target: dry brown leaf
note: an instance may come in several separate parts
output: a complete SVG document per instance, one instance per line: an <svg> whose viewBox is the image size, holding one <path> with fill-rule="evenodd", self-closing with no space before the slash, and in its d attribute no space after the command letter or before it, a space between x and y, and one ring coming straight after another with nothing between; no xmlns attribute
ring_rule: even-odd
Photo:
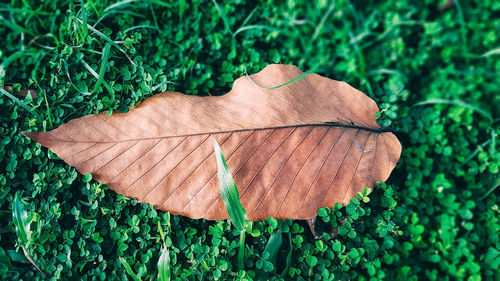
<svg viewBox="0 0 500 281"><path fill-rule="evenodd" d="M395 135L377 124L374 117L379 108L369 97L345 83L312 74L296 82L274 90L267 90L257 87L246 77L237 78L231 91L224 96L197 97L174 92L164 92L149 98L127 113L114 113L111 117L103 113L81 117L46 133L24 132L26 136L49 148L67 163L82 173L92 173L94 179L104 183L120 194L151 204L156 208L193 218L220 219L229 218L219 192L216 161L213 156L212 138L215 137L221 146L240 192L240 198L250 221L263 220L270 216L277 218L306 219L314 217L320 207L333 207L336 202L346 203L365 187L373 187L376 181L385 181L400 158L401 146ZM263 88L282 84L304 74L296 66L270 65L250 78Z"/></svg>
<svg viewBox="0 0 500 281"><path fill-rule="evenodd" d="M27 96L30 91L31 94L33 99L37 99L38 95L38 90L34 89L23 89L21 90L15 91L15 95L16 94L19 96L23 97L23 98ZM9 92L12 88L12 86L4 86L3 89Z"/></svg>

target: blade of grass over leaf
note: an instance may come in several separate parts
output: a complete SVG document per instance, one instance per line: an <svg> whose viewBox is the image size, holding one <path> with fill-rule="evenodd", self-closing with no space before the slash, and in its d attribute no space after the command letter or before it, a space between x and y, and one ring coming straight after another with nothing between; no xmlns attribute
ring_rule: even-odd
<svg viewBox="0 0 500 281"><path fill-rule="evenodd" d="M491 114L488 112L475 105L472 105L463 101L459 100L438 99L431 99L417 103L413 106L421 106L431 104L442 104L455 105L465 107L471 109L476 112L493 122L493 118Z"/></svg>
<svg viewBox="0 0 500 281"><path fill-rule="evenodd" d="M218 170L217 172L220 185L220 192L230 219L233 224L240 232L240 237L238 255L238 269L243 270L244 258L245 240L246 228L248 224L247 214L240 201L239 192L229 169L225 160L225 158L221 149L215 138L213 139L214 147L214 151L216 158Z"/></svg>
<svg viewBox="0 0 500 281"><path fill-rule="evenodd" d="M36 115L32 109L28 106L13 95L8 92L1 87L0 88L0 93L6 96L15 102L26 110L30 113L34 115Z"/></svg>
<svg viewBox="0 0 500 281"><path fill-rule="evenodd" d="M232 223L239 231L245 230L246 226L248 223L247 214L240 201L239 194L238 190L230 171L228 167L221 149L215 138L213 142L215 155L216 157L218 170L217 174L220 182L220 188L221 196L223 200Z"/></svg>
<svg viewBox="0 0 500 281"><path fill-rule="evenodd" d="M23 203L20 196L19 192L16 193L12 207L13 220L14 226L15 224L16 233L18 237L22 243L23 247L25 247L29 245L31 241L30 223L28 220L28 216Z"/></svg>
<svg viewBox="0 0 500 281"><path fill-rule="evenodd" d="M246 76L252 84L259 88L267 90L272 90L276 89L289 85L298 81L304 78L308 75L315 72L315 69L308 71L297 77L283 84L273 87L268 87L270 88L260 86L249 76L245 66L245 74Z"/></svg>

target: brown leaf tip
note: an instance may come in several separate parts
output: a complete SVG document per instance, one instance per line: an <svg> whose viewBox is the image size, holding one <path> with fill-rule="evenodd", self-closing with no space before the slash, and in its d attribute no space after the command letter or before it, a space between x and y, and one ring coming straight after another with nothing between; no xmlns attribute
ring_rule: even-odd
<svg viewBox="0 0 500 281"><path fill-rule="evenodd" d="M38 138L38 132L30 132L22 131L21 134L36 142Z"/></svg>

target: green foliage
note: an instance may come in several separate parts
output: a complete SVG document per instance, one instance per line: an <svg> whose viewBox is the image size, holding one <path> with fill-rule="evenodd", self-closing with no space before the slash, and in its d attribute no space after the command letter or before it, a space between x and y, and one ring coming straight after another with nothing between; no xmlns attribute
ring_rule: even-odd
<svg viewBox="0 0 500 281"><path fill-rule="evenodd" d="M206 1L41 1L3 1L0 5L0 86L12 86L11 90L0 90L0 224L3 228L0 238L0 276L6 280L42 280L43 276L15 249L17 238L11 212L16 192L21 190L28 210L32 213L30 255L55 280L127 280L128 274L118 257L124 257L132 269L144 280L156 280L162 244L157 228L158 222L165 231L165 244L169 251L172 280L255 280L259 271L257 261L266 260L264 249L271 236L281 230L284 240L269 279L318 280L500 280L500 258L498 176L500 164L498 116L500 79L498 58L500 19L498 1L457 1L447 9L439 9L438 5L448 1L334 1L319 0L314 2L284 1ZM22 130L46 131L77 117L102 111L125 111L147 97L164 90L174 90L192 94L221 94L230 89L235 78L259 71L268 63L295 64L302 69L347 82L371 96L380 106L379 123L398 129L404 149L401 160L388 182L342 207L320 210L316 228L321 237L315 241L304 222L270 220L251 224L245 250L245 271L237 271L239 231L226 221L205 221L170 215L116 194L67 165L51 152L21 135ZM19 96L18 90L35 89L39 95ZM8 272L4 269L5 255L11 263Z"/></svg>
<svg viewBox="0 0 500 281"><path fill-rule="evenodd" d="M11 265L10 259L2 248L0 248L0 277L5 278L6 275Z"/></svg>
<svg viewBox="0 0 500 281"><path fill-rule="evenodd" d="M13 222L15 227L15 231L23 247L28 247L31 241L31 236L30 225L31 221L29 219L23 203L18 192L16 193L12 207Z"/></svg>

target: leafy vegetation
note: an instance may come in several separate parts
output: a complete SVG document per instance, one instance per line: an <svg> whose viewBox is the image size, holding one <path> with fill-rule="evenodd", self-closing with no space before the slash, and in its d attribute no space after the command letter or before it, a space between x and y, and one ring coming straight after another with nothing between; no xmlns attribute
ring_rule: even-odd
<svg viewBox="0 0 500 281"><path fill-rule="evenodd" d="M147 0L111 2L107 1L40 1L26 0L0 4L0 33L2 37L0 52L0 121L1 126L0 159L0 273L5 280L43 280L43 275L27 261L21 249L24 242L18 239L12 212L17 191L27 205L31 239L26 251L41 269L54 279L97 280L126 280L129 276L120 256L128 263L132 271L143 280L156 279L162 246L167 249L171 280L192 280L257 279L263 270L273 279L376 280L499 280L500 257L498 177L500 162L498 144L499 72L499 1L454 1L453 5L438 7L446 1L389 1L357 3L346 1L303 3L292 1L262 1L256 4L245 1L173 1ZM102 111L124 111L149 96L168 89L192 94L225 93L236 77L258 71L268 64L277 62L297 65L302 69L347 82L366 93L381 106L380 124L397 128L404 148L400 162L388 182L354 199L345 207L338 205L332 210L320 209L316 228L321 237L315 240L304 222L272 219L254 224L245 244L244 271L237 271L239 231L227 221L193 220L164 213L116 194L67 165L50 152L21 135L22 130L44 131L54 128L73 118ZM278 231L282 232L282 244L275 264L271 249L265 251L268 240ZM165 247L158 229L158 223L165 232Z"/></svg>

